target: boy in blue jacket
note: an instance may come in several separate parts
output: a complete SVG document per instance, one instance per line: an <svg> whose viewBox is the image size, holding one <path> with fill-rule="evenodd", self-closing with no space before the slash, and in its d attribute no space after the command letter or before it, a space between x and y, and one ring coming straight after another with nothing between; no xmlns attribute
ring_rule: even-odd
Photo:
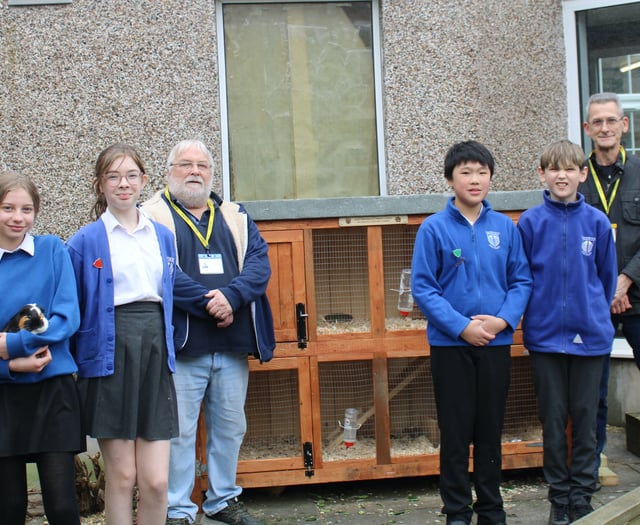
<svg viewBox="0 0 640 525"><path fill-rule="evenodd" d="M541 156L538 172L541 180L546 186L543 203L523 213L518 224L533 276L532 295L523 320L524 343L530 352L535 391L537 396L539 416L543 427L544 455L543 471L549 486L548 498L552 504L548 525L566 525L592 511L591 498L596 484L595 471L596 423L600 378L605 360L611 351L614 331L610 315L610 307L616 287L617 273L615 246L610 222L604 213L587 204L576 188L588 177L582 149L569 141L561 140L546 147ZM570 459L568 453L566 429L569 417L572 422Z"/></svg>
<svg viewBox="0 0 640 525"><path fill-rule="evenodd" d="M447 182L454 192L445 209L427 218L418 230L413 255L411 288L415 301L428 320L427 334L431 350L431 365L440 434L440 490L448 525L470 525L474 510L478 515L478 525L505 525L507 520L500 491L501 471L501 436L507 395L510 383L510 351L514 333L530 296L531 276L520 237L512 220L505 215L494 211L486 199L494 169L494 159L486 147L474 140L453 145L445 155L444 169ZM474 482L477 499L473 504L469 474L469 447L473 442Z"/></svg>

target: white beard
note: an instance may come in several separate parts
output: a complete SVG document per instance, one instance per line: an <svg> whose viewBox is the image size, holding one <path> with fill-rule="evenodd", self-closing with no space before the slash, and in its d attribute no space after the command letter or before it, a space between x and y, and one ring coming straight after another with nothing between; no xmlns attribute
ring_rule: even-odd
<svg viewBox="0 0 640 525"><path fill-rule="evenodd" d="M169 190L174 197L187 209L204 207L207 203L212 189L212 179L207 186L203 186L201 190L194 190L187 187L187 181L196 179L189 176L179 182L169 177L168 184ZM203 180L199 176L198 179Z"/></svg>

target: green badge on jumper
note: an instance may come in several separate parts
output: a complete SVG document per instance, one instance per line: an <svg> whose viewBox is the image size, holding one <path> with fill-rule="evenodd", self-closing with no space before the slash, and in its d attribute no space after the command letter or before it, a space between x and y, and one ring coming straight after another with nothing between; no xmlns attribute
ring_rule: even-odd
<svg viewBox="0 0 640 525"><path fill-rule="evenodd" d="M461 256L461 249L454 249L452 252L455 257L458 258Z"/></svg>

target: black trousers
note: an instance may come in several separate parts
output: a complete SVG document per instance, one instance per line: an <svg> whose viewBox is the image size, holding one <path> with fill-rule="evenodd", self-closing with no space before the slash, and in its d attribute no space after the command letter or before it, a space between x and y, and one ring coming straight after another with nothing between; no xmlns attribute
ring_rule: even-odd
<svg viewBox="0 0 640 525"><path fill-rule="evenodd" d="M609 355L588 357L551 353L531 352L531 360L534 383L538 404L539 417L543 428L543 471L549 486L549 501L556 504L573 506L589 504L595 487L596 479L595 473L596 425L599 397L599 387L604 363ZM571 418L572 428L571 436L572 450L569 465L568 448L566 430L569 418Z"/></svg>
<svg viewBox="0 0 640 525"><path fill-rule="evenodd" d="M487 525L506 521L500 489L501 475L501 439L506 401L510 383L511 358L509 345L477 347L467 346L443 347L431 347L431 366L441 438L440 461L440 493L444 504L443 513L447 515L447 520L461 519L469 524L474 510L478 515L478 525ZM473 481L477 498L473 503L469 473L470 444L473 444Z"/></svg>

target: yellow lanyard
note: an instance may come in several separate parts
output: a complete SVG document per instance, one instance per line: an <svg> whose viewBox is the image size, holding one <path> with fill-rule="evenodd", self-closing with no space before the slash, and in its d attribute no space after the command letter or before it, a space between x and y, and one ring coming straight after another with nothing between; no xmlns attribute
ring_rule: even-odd
<svg viewBox="0 0 640 525"><path fill-rule="evenodd" d="M212 232L214 223L215 213L213 204L209 198L207 203L210 213L207 229L206 239L197 228L193 221L186 215L182 209L175 204L170 195L168 187L166 187L164 193L166 198L170 205L176 212L192 230L200 241L204 248L208 250L209 248L209 242Z"/></svg>
<svg viewBox="0 0 640 525"><path fill-rule="evenodd" d="M615 182L608 201L607 199L601 183L592 162L593 151L589 158L589 164L590 172L593 178L601 203L606 214L608 215L612 204L616 197L620 181L619 177ZM626 153L623 147L620 145L620 150L622 165L624 165L626 160Z"/></svg>

